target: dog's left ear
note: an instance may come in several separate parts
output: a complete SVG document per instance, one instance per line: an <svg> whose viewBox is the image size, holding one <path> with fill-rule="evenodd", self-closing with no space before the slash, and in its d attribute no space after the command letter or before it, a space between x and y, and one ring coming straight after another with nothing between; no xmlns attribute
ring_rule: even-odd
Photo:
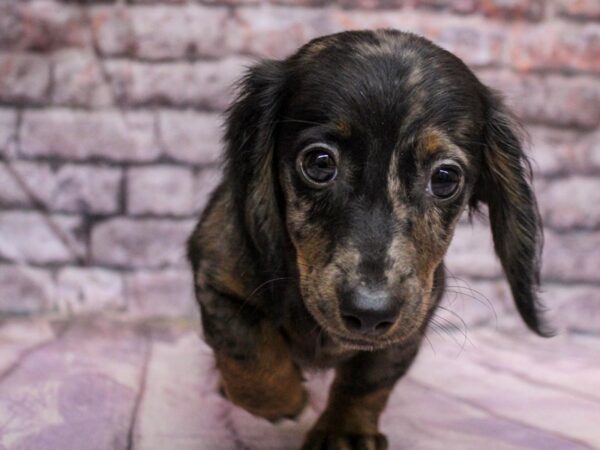
<svg viewBox="0 0 600 450"><path fill-rule="evenodd" d="M226 157L228 177L232 182L235 201L235 212L240 215L240 224L245 232L246 237L265 269L276 271L281 259L280 249L282 236L282 227L280 209L277 196L277 180L274 174L275 166L274 154L276 125L283 100L285 78L284 61L265 60L251 67L238 84L238 95L227 111L225 136L226 144Z"/></svg>
<svg viewBox="0 0 600 450"><path fill-rule="evenodd" d="M498 95L490 90L486 89L483 95L487 111L483 132L482 169L472 206L481 201L488 205L490 221L495 251L499 258L511 289L512 295L521 316L529 328L541 336L550 336L554 333L544 324L542 316L544 308L537 296L540 280L541 253L543 244L543 236L542 225L535 196L531 184L531 166L523 150L523 130L512 115L506 108Z"/></svg>

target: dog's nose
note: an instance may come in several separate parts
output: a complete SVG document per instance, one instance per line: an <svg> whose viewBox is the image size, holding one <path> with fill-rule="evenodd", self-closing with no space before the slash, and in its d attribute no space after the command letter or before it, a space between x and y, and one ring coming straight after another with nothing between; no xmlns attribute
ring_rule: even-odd
<svg viewBox="0 0 600 450"><path fill-rule="evenodd" d="M376 291L361 288L343 293L341 299L340 311L344 323L348 330L373 335L379 335L385 333L393 324L398 316L400 308L400 303L381 290Z"/></svg>

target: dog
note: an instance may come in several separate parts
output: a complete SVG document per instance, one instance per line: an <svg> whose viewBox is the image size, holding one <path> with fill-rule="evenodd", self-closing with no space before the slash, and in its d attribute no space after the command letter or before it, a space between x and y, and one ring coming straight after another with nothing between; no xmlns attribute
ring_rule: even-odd
<svg viewBox="0 0 600 450"><path fill-rule="evenodd" d="M205 338L213 350L225 398L251 413L271 421L298 416L307 402L302 369L336 368L326 408L306 437L301 449L386 449L388 439L378 431L378 419L397 380L405 374L417 354L421 340L444 291L445 275L443 260L461 213L487 204L495 248L519 312L527 326L542 337L551 334L542 317L543 309L537 295L543 234L531 178L531 168L522 146L522 130L496 93L481 83L460 59L420 36L393 30L343 32L314 39L285 60L265 60L250 68L238 85L239 94L226 113L224 173L187 245Z"/></svg>

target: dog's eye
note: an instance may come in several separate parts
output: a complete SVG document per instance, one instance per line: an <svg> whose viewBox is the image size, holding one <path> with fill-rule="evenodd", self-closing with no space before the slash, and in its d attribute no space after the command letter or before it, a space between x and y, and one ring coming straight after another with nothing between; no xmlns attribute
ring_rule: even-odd
<svg viewBox="0 0 600 450"><path fill-rule="evenodd" d="M457 167L448 165L443 165L434 169L429 182L428 191L434 196L441 199L447 199L454 195L459 190L461 179L461 172Z"/></svg>
<svg viewBox="0 0 600 450"><path fill-rule="evenodd" d="M324 187L336 178L337 172L337 155L334 149L320 144L309 146L300 152L297 162L297 167L301 175L306 183L313 187Z"/></svg>

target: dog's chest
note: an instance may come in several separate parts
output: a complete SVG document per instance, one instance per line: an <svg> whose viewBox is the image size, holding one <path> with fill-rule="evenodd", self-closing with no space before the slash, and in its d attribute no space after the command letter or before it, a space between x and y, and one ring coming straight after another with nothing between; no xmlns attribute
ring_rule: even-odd
<svg viewBox="0 0 600 450"><path fill-rule="evenodd" d="M335 342L321 330L311 332L301 331L294 327L291 329L284 329L283 332L288 339L294 360L302 367L311 368L329 368L334 367L340 362L351 357L356 354L356 350L345 348Z"/></svg>

